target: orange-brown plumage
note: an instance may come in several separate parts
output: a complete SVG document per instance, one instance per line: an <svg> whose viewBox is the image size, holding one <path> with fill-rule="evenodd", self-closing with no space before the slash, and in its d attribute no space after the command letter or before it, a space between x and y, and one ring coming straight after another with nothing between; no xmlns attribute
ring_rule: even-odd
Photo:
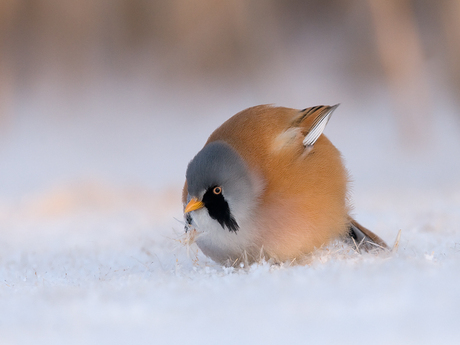
<svg viewBox="0 0 460 345"><path fill-rule="evenodd" d="M346 236L349 230L350 219L347 192L348 174L342 161L340 153L322 133L312 147L305 147L303 141L317 119L332 108L324 106L309 108L302 111L281 107L262 105L247 109L230 118L212 133L205 146L213 142L225 142L239 154L246 164L249 171L258 181L261 191L253 203L258 203L251 212L252 221L247 230L252 232L251 245L241 245L242 249L248 257L256 257L262 250L265 256L279 261L292 260L309 253L334 239ZM188 198L187 180L183 192L183 202L186 206ZM231 254L229 260L235 259Z"/></svg>

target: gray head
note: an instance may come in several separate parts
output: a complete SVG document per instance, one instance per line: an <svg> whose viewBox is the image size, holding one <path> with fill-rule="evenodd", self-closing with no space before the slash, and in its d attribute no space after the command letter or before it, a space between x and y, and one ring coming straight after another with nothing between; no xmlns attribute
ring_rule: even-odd
<svg viewBox="0 0 460 345"><path fill-rule="evenodd" d="M203 207L207 209L210 217L218 221L222 227L232 231L238 231L241 218L245 217L254 202L254 189L250 173L246 164L239 154L229 145L222 141L216 141L208 144L195 156L189 164L186 173L186 177L188 189L188 201L193 198L203 203Z"/></svg>

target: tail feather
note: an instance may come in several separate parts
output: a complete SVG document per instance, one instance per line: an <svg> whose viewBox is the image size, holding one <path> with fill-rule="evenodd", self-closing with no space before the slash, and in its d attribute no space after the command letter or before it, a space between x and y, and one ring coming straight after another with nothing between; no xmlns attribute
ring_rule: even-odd
<svg viewBox="0 0 460 345"><path fill-rule="evenodd" d="M349 232L348 235L352 240L354 240L358 247L358 249L363 249L366 251L380 247L381 249L389 250L388 245L378 236L371 231L361 225L356 221L354 219L350 218Z"/></svg>

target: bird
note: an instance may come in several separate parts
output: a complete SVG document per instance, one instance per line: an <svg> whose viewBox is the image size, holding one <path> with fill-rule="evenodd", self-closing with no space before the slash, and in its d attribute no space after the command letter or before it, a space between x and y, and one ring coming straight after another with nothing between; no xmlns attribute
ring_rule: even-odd
<svg viewBox="0 0 460 345"><path fill-rule="evenodd" d="M321 105L300 110L270 105L259 105L243 110L227 120L210 135L204 146L188 164L185 175L186 179L182 193L182 199L186 232L196 231L195 241L202 252L216 262L228 266L251 264L263 259L280 263L297 260L336 240L352 241L358 248L368 251L373 248L389 249L387 244L378 236L358 223L350 214L351 210L348 187L350 178L339 151L323 133L332 113L338 108L339 104L332 106Z"/></svg>

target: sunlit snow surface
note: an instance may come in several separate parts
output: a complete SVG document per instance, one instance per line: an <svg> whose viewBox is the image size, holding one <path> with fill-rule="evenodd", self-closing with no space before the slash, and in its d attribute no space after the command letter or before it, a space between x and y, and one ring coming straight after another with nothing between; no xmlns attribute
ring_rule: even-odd
<svg viewBox="0 0 460 345"><path fill-rule="evenodd" d="M460 144L458 125L447 110L437 121L425 147L415 152L400 147L386 108L378 104L358 114L342 100L307 99L308 104L273 97L276 104L301 108L322 103L343 102L330 121L325 133L342 152L353 178L353 205L356 218L392 245L400 229L402 233L399 249L396 253L358 255L350 248L334 244L315 253L313 262L307 266L258 264L242 269L224 268L207 259L193 246L189 249L183 244L180 195L186 164L201 147L212 130L234 113L253 104L271 102L255 96L235 102L240 97L218 99L202 93L201 100L191 104L186 99L170 106L150 101L137 102L134 96L117 97L67 108L60 105L39 104L36 100L22 105L21 114L9 122L1 138L0 161L0 336L0 344L308 344L457 344L460 338L460 194L459 170ZM59 112L70 112L69 116L58 116Z"/></svg>

